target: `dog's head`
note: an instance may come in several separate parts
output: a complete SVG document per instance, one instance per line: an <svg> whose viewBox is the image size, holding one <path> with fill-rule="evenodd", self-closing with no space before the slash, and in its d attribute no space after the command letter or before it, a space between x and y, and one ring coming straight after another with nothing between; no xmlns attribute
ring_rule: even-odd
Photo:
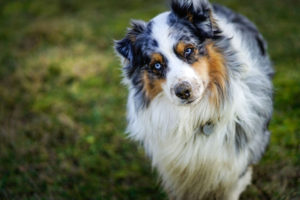
<svg viewBox="0 0 300 200"><path fill-rule="evenodd" d="M206 94L215 105L219 104L220 98L226 89L227 72L225 65L225 61L221 51L216 47L215 42L218 38L220 33L212 16L210 4L205 0L172 0L172 11L163 13L157 16L147 23L142 21L133 21L132 25L124 39L116 42L115 47L116 51L123 59L124 68L123 68L125 79L134 90L137 98L142 98L143 105L148 105L155 98L159 95L165 95L173 104L180 105L198 103Z"/></svg>

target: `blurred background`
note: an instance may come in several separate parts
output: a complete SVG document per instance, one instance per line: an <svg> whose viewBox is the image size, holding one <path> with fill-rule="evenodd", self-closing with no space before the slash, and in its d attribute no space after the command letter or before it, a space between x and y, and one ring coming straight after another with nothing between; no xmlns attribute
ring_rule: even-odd
<svg viewBox="0 0 300 200"><path fill-rule="evenodd" d="M125 111L127 89L120 84L121 78L120 63L113 50L113 39L122 39L131 18L149 20L157 14L168 9L168 1L154 0L63 0L0 0L0 199L101 199L149 199L162 200L167 198L159 186L155 171L151 169L149 160L145 158L142 148L128 140L124 132L126 126ZM300 126L300 0L242 0L215 0L247 16L254 21L269 43L269 50L277 72L274 79L275 91L275 105L274 116L270 126L272 136L269 148L262 161L255 168L253 183L243 195L241 199L274 199L279 200L300 199L300 156L299 152Z"/></svg>

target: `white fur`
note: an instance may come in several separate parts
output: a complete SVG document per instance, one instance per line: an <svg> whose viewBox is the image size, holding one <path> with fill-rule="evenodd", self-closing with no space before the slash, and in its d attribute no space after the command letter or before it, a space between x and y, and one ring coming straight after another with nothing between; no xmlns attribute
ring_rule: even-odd
<svg viewBox="0 0 300 200"><path fill-rule="evenodd" d="M234 146L234 136L230 134L234 132L234 124L236 117L235 109L238 109L238 105L228 107L226 115L222 116L215 128L215 132L208 136L202 134L197 132L199 125L212 118L217 119L218 115L215 110L211 110L207 99L203 99L200 104L194 105L190 107L177 106L170 103L169 99L162 95L160 95L151 102L150 106L147 110L141 111L136 111L132 98L129 97L128 108L129 123L128 130L132 138L143 143L147 153L152 159L152 165L157 168L162 177L165 187L175 199L185 199L180 192L191 185L195 181L201 183L206 182L200 187L196 185L191 191L195 192L192 199L201 199L202 195L214 188L216 189L220 183L231 186L235 185L240 175L247 165L248 155L247 151L243 152L236 157ZM230 141L226 146L223 141L226 135ZM241 103L245 99L241 96ZM205 180L198 180L197 176Z"/></svg>

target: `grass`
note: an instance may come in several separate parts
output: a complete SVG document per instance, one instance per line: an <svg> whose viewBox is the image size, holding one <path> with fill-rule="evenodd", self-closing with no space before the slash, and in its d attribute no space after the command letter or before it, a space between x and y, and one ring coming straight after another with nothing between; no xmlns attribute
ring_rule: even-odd
<svg viewBox="0 0 300 200"><path fill-rule="evenodd" d="M140 147L126 139L124 132L126 126L125 111L127 90L120 83L121 79L120 66L112 48L113 39L121 39L131 18L148 20L160 12L167 9L167 3L157 0L124 0L96 1L90 0L80 1L38 0L16 1L2 0L0 6L0 199L158 199L167 199L160 187L155 174ZM256 23L269 43L269 50L277 72L274 79L275 93L275 105L274 116L270 127L272 134L270 146L262 161L256 166L253 183L243 195L241 199L269 199L284 200L300 198L300 144L300 39L300 2L296 0L277 1L267 0L240 1L236 0L219 0L218 2L244 14Z"/></svg>

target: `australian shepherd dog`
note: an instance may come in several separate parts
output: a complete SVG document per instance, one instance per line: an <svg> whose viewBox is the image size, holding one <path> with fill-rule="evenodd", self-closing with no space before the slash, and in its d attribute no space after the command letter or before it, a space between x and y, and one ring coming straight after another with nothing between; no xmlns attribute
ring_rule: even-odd
<svg viewBox="0 0 300 200"><path fill-rule="evenodd" d="M170 199L191 200L209 199L232 200L237 200L242 192L251 181L252 165L256 164L262 156L268 143L270 134L268 127L272 112L272 82L273 70L267 51L266 43L254 24L245 17L219 5L211 4L206 0L172 0L171 5L171 11L160 14L148 22L140 21L133 21L127 35L121 40L115 42L115 49L121 60L123 66L124 83L129 87L129 93L127 109L128 133L132 139L141 143L161 178L162 184Z"/></svg>

